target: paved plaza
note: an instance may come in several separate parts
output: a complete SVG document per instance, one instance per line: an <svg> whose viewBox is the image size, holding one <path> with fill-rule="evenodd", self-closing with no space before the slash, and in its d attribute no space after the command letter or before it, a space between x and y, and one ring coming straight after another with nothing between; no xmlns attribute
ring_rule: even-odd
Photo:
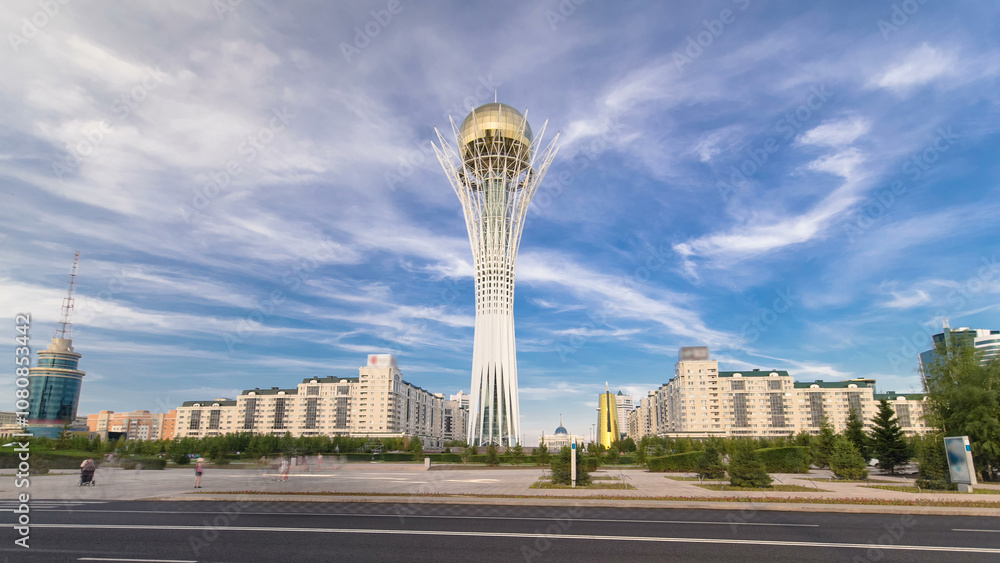
<svg viewBox="0 0 1000 563"><path fill-rule="evenodd" d="M1000 494L910 493L863 487L863 483L815 482L806 479L829 477L828 470L813 471L810 475L775 474L775 483L802 485L818 490L811 492L752 491L744 492L715 491L698 487L696 482L672 480L665 474L636 469L602 469L592 475L600 477L619 477L635 489L536 489L530 488L546 471L541 468L468 468L461 466L436 466L428 470L418 464L350 463L332 467L292 472L284 482L276 471L264 468L208 467L202 479L203 489L194 489L194 471L189 468L138 471L99 467L95 478L97 486L79 487L77 473L63 472L33 477L29 489L32 499L95 501L117 500L231 498L227 495L211 495L215 492L273 493L252 497L256 500L291 498L298 500L344 500L351 497L301 494L306 493L334 492L355 495L411 495L417 498L454 495L536 497L539 501L563 497L629 497L636 500L607 501L632 504L644 498L665 497L709 498L738 497L746 498L777 497L810 499L823 498L979 500L1000 502ZM12 476L0 480L0 491L11 497L27 490L14 488ZM898 481L901 485L913 483L900 477L873 476L879 480ZM956 509L962 513L967 510L1000 514L1000 509ZM1000 490L999 485L979 485L981 489ZM279 493L297 494L287 498Z"/></svg>

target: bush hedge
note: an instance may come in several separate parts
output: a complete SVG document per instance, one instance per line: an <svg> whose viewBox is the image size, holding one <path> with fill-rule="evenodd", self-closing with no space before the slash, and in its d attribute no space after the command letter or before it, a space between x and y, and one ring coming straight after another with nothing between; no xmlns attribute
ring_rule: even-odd
<svg viewBox="0 0 1000 563"><path fill-rule="evenodd" d="M655 457L647 459L647 466L650 472L686 472L695 471L697 467L697 462L701 454L700 450L699 451L677 454Z"/></svg>
<svg viewBox="0 0 1000 563"><path fill-rule="evenodd" d="M795 446L793 447L786 447L766 448L757 450L758 457L764 463L765 469L768 473L808 473L810 464L810 455L808 447Z"/></svg>
<svg viewBox="0 0 1000 563"><path fill-rule="evenodd" d="M122 469L131 470L139 468L146 470L161 470L165 468L167 462L165 458L151 457L134 457L132 458L125 458L121 459L119 464Z"/></svg>
<svg viewBox="0 0 1000 563"><path fill-rule="evenodd" d="M917 479L915 482L916 486L921 489L939 490L958 491L958 484L949 482L942 479L935 480L921 479Z"/></svg>
<svg viewBox="0 0 1000 563"><path fill-rule="evenodd" d="M79 469L82 461L92 456L75 453L67 453L51 451L47 451L43 453L30 452L28 463L33 467L41 460L51 469ZM2 452L0 455L0 469L8 469L17 468L20 461L17 452ZM95 465L100 465L101 457L94 457Z"/></svg>

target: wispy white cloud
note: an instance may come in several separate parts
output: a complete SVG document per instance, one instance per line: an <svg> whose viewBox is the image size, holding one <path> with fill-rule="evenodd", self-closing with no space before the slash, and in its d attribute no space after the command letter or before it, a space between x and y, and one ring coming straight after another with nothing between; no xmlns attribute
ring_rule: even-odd
<svg viewBox="0 0 1000 563"><path fill-rule="evenodd" d="M851 144L858 138L868 133L872 124L869 120L861 118L845 118L836 120L827 121L797 137L796 142L806 145L816 145L834 147L838 147Z"/></svg>
<svg viewBox="0 0 1000 563"><path fill-rule="evenodd" d="M888 67L879 75L873 78L872 85L892 90L898 93L905 93L915 87L946 78L955 69L956 57L942 48L936 48L924 43L901 60L894 63Z"/></svg>

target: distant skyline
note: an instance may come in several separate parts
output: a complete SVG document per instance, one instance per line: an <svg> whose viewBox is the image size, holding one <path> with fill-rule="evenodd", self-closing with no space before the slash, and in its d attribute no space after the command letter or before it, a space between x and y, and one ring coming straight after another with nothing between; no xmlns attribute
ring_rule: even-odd
<svg viewBox="0 0 1000 563"><path fill-rule="evenodd" d="M563 421L570 434L587 436L605 383L638 399L670 379L679 347L707 345L723 370L786 369L796 380L876 378L879 390L920 391L916 360L947 316L953 326L1000 329L1000 160L1000 40L994 32L1000 5L926 3L905 14L892 1L824 4L725 0L708 3L514 3L456 2L447 7L383 1L307 5L224 1L209 3L67 3L48 16L33 0L0 4L0 63L12 79L0 84L3 202L0 206L0 317L32 313L32 352L46 348L56 328L74 251L81 251L73 340L85 376L79 412L165 410L190 400L236 395L247 388L291 385L313 375L356 376L368 353L395 353L406 380L435 393L469 392L475 302L471 254L461 209L430 148L434 127L443 130L495 96L560 134L560 151L537 194L521 241L514 308L522 433L528 444ZM13 367L0 368L0 411L13 406ZM12 337L0 343L0 356L14 358Z"/></svg>

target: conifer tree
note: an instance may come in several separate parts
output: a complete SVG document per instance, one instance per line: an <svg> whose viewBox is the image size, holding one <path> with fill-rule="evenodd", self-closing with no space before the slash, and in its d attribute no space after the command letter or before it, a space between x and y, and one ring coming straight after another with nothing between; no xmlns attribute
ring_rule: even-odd
<svg viewBox="0 0 1000 563"><path fill-rule="evenodd" d="M696 462L698 476L703 479L720 479L724 477L726 467L722 462L719 450L721 446L716 440L710 440Z"/></svg>
<svg viewBox="0 0 1000 563"><path fill-rule="evenodd" d="M731 485L738 487L746 487L765 488L771 486L771 478L766 471L763 463L756 452L754 443L748 440L741 440L734 445L728 470L729 472Z"/></svg>
<svg viewBox="0 0 1000 563"><path fill-rule="evenodd" d="M499 453L497 445L492 443L488 445L486 453L486 464L489 466L499 466L500 464Z"/></svg>
<svg viewBox="0 0 1000 563"><path fill-rule="evenodd" d="M834 442L834 446L833 453L830 460L830 467L834 474L838 479L861 480L867 478L868 474L866 461L850 439L845 436L837 436Z"/></svg>
<svg viewBox="0 0 1000 563"><path fill-rule="evenodd" d="M872 441L872 449L871 453L878 461L877 467L884 472L894 474L897 468L907 462L909 457L907 453L908 448L894 411L886 399L881 399L879 406L879 410L873 420Z"/></svg>
<svg viewBox="0 0 1000 563"><path fill-rule="evenodd" d="M540 466L544 466L550 464L550 457L548 449L543 438L538 447L534 449L533 455L535 460L535 463Z"/></svg>
<svg viewBox="0 0 1000 563"><path fill-rule="evenodd" d="M828 417L824 416L821 422L819 435L811 443L812 464L820 468L829 467L830 457L831 459L836 434Z"/></svg>
<svg viewBox="0 0 1000 563"><path fill-rule="evenodd" d="M853 444L867 464L871 458L870 451L870 438L865 431L863 422L860 417L859 413L853 408L851 408L844 435Z"/></svg>

